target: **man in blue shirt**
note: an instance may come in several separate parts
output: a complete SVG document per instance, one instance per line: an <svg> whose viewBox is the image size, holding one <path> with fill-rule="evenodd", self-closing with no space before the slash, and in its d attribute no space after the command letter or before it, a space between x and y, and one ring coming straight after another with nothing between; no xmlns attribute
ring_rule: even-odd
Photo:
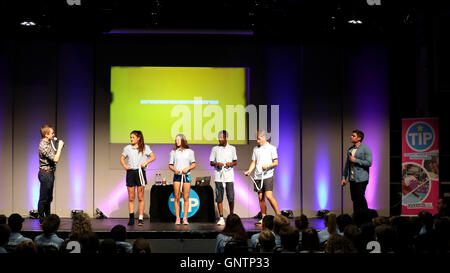
<svg viewBox="0 0 450 273"><path fill-rule="evenodd" d="M346 185L348 180L350 187L351 198L353 202L353 211L368 209L365 193L369 178L369 168L372 164L372 153L370 148L366 145L361 143L364 138L364 133L359 130L353 130L350 139L353 145L347 150L346 157L347 157L341 181L342 186Z"/></svg>
<svg viewBox="0 0 450 273"><path fill-rule="evenodd" d="M22 216L16 213L14 213L9 216L8 220L8 224L11 230L10 239L9 237L8 247L12 249L14 249L21 243L27 241L33 241L29 238L25 237L20 233L21 231L24 220Z"/></svg>
<svg viewBox="0 0 450 273"><path fill-rule="evenodd" d="M59 251L64 240L57 236L56 233L60 225L60 218L55 214L50 214L44 221L42 226L43 232L43 234L37 236L34 240L35 244L39 247L44 248L53 248Z"/></svg>

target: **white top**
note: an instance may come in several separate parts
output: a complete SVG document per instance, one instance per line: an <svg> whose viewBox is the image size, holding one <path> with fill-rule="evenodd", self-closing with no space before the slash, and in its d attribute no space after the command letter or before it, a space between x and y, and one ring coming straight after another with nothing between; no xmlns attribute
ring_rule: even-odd
<svg viewBox="0 0 450 273"><path fill-rule="evenodd" d="M224 165L228 162L232 162L237 160L236 149L233 145L228 144L224 147L219 145L213 147L211 151L210 158L211 162L219 163L223 163ZM223 166L224 167L215 166L214 170L215 178L215 182L234 182L234 172L233 167L229 167Z"/></svg>
<svg viewBox="0 0 450 273"><path fill-rule="evenodd" d="M190 149L176 149L178 150L173 150L170 152L170 156L169 165L173 165L175 169L181 171L187 167L189 167L195 160L194 151ZM190 171L186 174L190 174Z"/></svg>
<svg viewBox="0 0 450 273"><path fill-rule="evenodd" d="M263 172L262 170L262 166L264 166L272 164L274 160L278 158L277 150L275 146L274 146L269 143L267 143L261 146L257 146L253 149L252 160L252 161L256 161L256 169L254 175L254 179L260 180L262 177ZM264 171L264 179L272 177L274 173L274 170L275 169L271 168Z"/></svg>
<svg viewBox="0 0 450 273"><path fill-rule="evenodd" d="M130 143L129 145L125 146L122 153L123 156L128 159L128 165L131 169L136 170L140 168L141 164L142 164L148 160L148 158L152 152L149 146L145 144L145 148L143 153L139 153L139 152L138 148L134 148Z"/></svg>

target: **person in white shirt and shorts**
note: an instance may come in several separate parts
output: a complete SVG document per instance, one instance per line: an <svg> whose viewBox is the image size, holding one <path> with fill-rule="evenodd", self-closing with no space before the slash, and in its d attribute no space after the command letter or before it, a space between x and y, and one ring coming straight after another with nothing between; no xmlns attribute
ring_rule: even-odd
<svg viewBox="0 0 450 273"><path fill-rule="evenodd" d="M144 198L145 186L147 182L145 170L148 164L156 159L149 146L144 143L144 137L141 131L135 130L130 133L130 144L124 147L120 160L123 167L127 172L126 177L126 184L128 192L129 202L129 219L128 226L134 225L134 212L135 190L137 188L139 208L139 216L138 225L142 226L144 224L143 220L144 212Z"/></svg>
<svg viewBox="0 0 450 273"><path fill-rule="evenodd" d="M175 144L173 149L170 153L169 165L169 169L173 171L174 173L173 183L174 187L174 205L176 217L175 225L180 225L180 219L181 217L180 212L180 208L181 192L182 190L184 203L183 206L183 214L184 212L183 223L185 225L189 225L187 217L189 206L189 197L191 182L190 170L194 169L196 166L194 151L189 148L186 137L182 134L178 134L175 139Z"/></svg>
<svg viewBox="0 0 450 273"><path fill-rule="evenodd" d="M257 141L259 145L253 148L252 161L248 170L244 174L248 177L254 169L256 169L253 178L255 186L255 193L257 191L262 217L266 216L266 205L265 198L269 201L276 214L280 214L277 202L273 196L273 181L274 169L278 164L278 156L276 147L269 143L266 138L266 133L263 129L257 132ZM262 225L262 219L255 224Z"/></svg>
<svg viewBox="0 0 450 273"><path fill-rule="evenodd" d="M237 163L236 148L233 146L227 143L228 135L227 131L223 130L218 135L219 145L213 147L210 156L210 165L214 167L214 171L216 192L216 201L218 206L219 216L220 216L217 225L221 226L225 225L225 221L223 217L223 202L225 189L230 209L230 214L234 214L234 172L233 168Z"/></svg>

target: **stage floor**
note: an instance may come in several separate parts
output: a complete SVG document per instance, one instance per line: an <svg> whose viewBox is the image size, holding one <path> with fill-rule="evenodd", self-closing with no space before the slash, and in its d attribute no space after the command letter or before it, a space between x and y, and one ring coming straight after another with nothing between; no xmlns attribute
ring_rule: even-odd
<svg viewBox="0 0 450 273"><path fill-rule="evenodd" d="M185 225L178 225L168 222L150 222L149 219L144 219L144 226L137 226L137 218L134 226L127 226L128 218L109 218L107 219L91 219L93 232L97 233L99 238L108 238L110 230L116 225L121 224L127 228L127 235L128 239L135 239L141 237L147 239L215 239L218 233L223 230L223 226L218 226L214 223L196 222ZM22 230L22 235L32 238L40 234L41 230L38 219L25 219ZM67 238L71 230L72 222L72 218L61 218L61 224L57 234L62 238ZM247 232L250 236L257 233L262 229L254 224L258 221L252 218L243 218L242 221ZM318 229L324 229L323 219L317 218L309 218L309 226ZM291 225L294 226L294 219L291 219Z"/></svg>

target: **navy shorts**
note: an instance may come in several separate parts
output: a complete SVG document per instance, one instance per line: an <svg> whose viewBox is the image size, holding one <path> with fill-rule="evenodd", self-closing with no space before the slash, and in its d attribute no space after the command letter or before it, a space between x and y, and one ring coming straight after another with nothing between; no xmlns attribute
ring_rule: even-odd
<svg viewBox="0 0 450 273"><path fill-rule="evenodd" d="M182 175L176 174L175 173L173 180L173 182L181 182L182 178ZM185 179L183 179L183 183L191 183L191 178L190 174L186 174L185 177Z"/></svg>
<svg viewBox="0 0 450 273"><path fill-rule="evenodd" d="M139 176L139 170L127 170L126 181L126 186L128 187L143 186L147 185L147 183L146 174L144 169L142 169L143 177L144 181L144 185L142 185Z"/></svg>

